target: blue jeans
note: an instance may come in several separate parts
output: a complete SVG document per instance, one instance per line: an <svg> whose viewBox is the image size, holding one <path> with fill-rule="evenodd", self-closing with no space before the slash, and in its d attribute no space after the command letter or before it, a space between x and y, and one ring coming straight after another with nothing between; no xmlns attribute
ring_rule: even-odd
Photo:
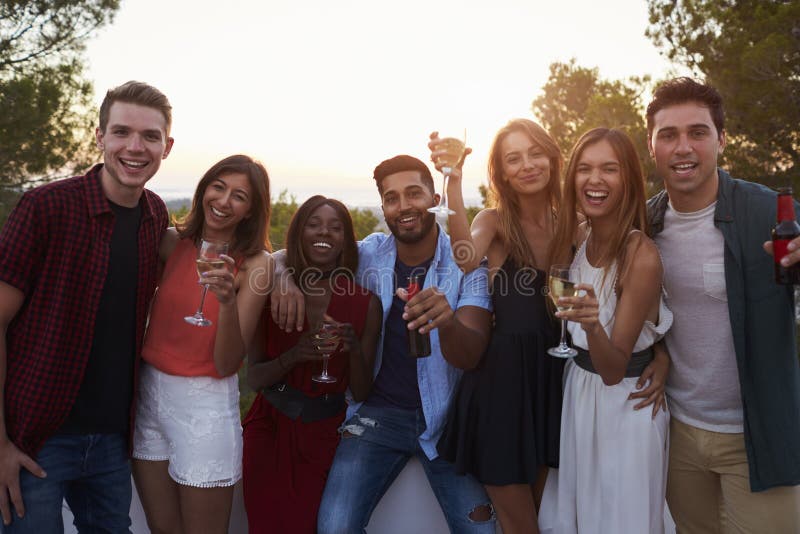
<svg viewBox="0 0 800 534"><path fill-rule="evenodd" d="M26 513L23 519L19 519L12 510L12 523L6 527L0 523L0 533L11 534L55 534L63 532L62 503L65 499L73 514L75 527L82 534L130 532L131 521L129 515L132 495L130 467L126 437L119 434L94 434L90 435L58 435L47 440L35 459L48 475L41 480L23 468L20 472L20 485Z"/></svg>
<svg viewBox="0 0 800 534"><path fill-rule="evenodd" d="M424 416L420 410L412 411L382 407L363 406L343 427L347 432L340 441L326 484L318 516L318 534L363 533L373 511L383 495L411 457L416 456L420 461L452 532L495 533L495 521L493 513L488 521L476 521L470 518L472 511L490 503L483 488L473 477L457 475L453 465L440 458L429 460L419 446L417 438L425 429Z"/></svg>

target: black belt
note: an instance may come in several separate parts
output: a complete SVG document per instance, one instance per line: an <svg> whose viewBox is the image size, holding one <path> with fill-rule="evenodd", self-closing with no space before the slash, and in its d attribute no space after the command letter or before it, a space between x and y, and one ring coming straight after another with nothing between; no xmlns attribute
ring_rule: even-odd
<svg viewBox="0 0 800 534"><path fill-rule="evenodd" d="M346 406L344 393L328 393L315 397L309 397L302 392L284 383L278 383L266 388L262 389L261 393L268 402L279 411L291 419L295 420L301 418L304 423L313 422L335 416L345 410Z"/></svg>
<svg viewBox="0 0 800 534"><path fill-rule="evenodd" d="M625 377L639 377L647 366L654 358L654 353L652 347L648 348L632 354L625 372ZM574 358L575 363L584 370L597 374L597 372L592 364L589 352L579 347L575 347L579 354Z"/></svg>

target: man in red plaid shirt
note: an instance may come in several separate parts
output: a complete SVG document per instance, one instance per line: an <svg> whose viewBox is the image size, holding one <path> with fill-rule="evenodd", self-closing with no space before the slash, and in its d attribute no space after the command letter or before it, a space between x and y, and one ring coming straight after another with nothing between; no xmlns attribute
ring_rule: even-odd
<svg viewBox="0 0 800 534"><path fill-rule="evenodd" d="M162 199L143 188L170 152L171 105L160 91L142 82L129 82L109 91L101 106L96 142L103 154L103 164L96 165L87 174L38 187L24 194L0 234L0 507L3 533L62 532L61 502L66 498L79 531L129 532L131 492L127 442L137 366L148 306L157 282L158 245L169 219Z"/></svg>

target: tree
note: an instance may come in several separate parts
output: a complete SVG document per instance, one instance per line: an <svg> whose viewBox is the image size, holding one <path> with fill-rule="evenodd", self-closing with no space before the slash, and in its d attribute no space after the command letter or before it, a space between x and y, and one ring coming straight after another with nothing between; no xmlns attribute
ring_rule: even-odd
<svg viewBox="0 0 800 534"><path fill-rule="evenodd" d="M377 226L380 221L378 217L371 210L363 208L350 208L350 212L353 222L356 239L362 239L375 231Z"/></svg>
<svg viewBox="0 0 800 534"><path fill-rule="evenodd" d="M270 239L273 250L280 250L285 248L285 240L287 231L292 217L299 207L294 193L290 195L286 189L282 189L277 198L271 200Z"/></svg>
<svg viewBox="0 0 800 534"><path fill-rule="evenodd" d="M83 168L91 161L92 129L94 118L92 107L92 85L83 78L83 56L86 40L94 31L111 21L119 6L119 0L4 0L0 5L0 188L4 188L3 197L18 194L24 184L70 174L77 168ZM14 201L0 205L0 222L4 221L8 205Z"/></svg>
<svg viewBox="0 0 800 534"><path fill-rule="evenodd" d="M554 138L566 158L580 136L589 129L596 127L613 127L626 131L633 141L646 175L651 181L654 167L647 149L646 128L642 110L641 96L651 79L647 76L630 78L626 81L601 79L598 69L578 66L573 58L569 63L555 62L550 65L550 74L548 80L542 88L542 94L533 101L532 108L542 125Z"/></svg>
<svg viewBox="0 0 800 534"><path fill-rule="evenodd" d="M800 2L781 0L648 0L650 24L646 34L672 60L688 68L695 76L704 78L722 94L725 103L728 140L722 162L735 176L776 186L794 175L796 186L800 185L800 35Z"/></svg>

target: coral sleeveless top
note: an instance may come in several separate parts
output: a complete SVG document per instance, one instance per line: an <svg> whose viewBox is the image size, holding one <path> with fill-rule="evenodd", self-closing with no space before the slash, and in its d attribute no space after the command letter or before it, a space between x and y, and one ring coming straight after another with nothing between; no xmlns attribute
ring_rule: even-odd
<svg viewBox="0 0 800 534"><path fill-rule="evenodd" d="M203 315L213 322L211 326L199 327L185 322L184 317L193 315L200 303L201 293L196 266L197 249L191 239L180 239L167 261L156 293L153 300L141 358L164 373L180 376L208 376L220 378L213 361L213 352L217 329L219 306L216 296L210 290L206 296L203 308Z"/></svg>

